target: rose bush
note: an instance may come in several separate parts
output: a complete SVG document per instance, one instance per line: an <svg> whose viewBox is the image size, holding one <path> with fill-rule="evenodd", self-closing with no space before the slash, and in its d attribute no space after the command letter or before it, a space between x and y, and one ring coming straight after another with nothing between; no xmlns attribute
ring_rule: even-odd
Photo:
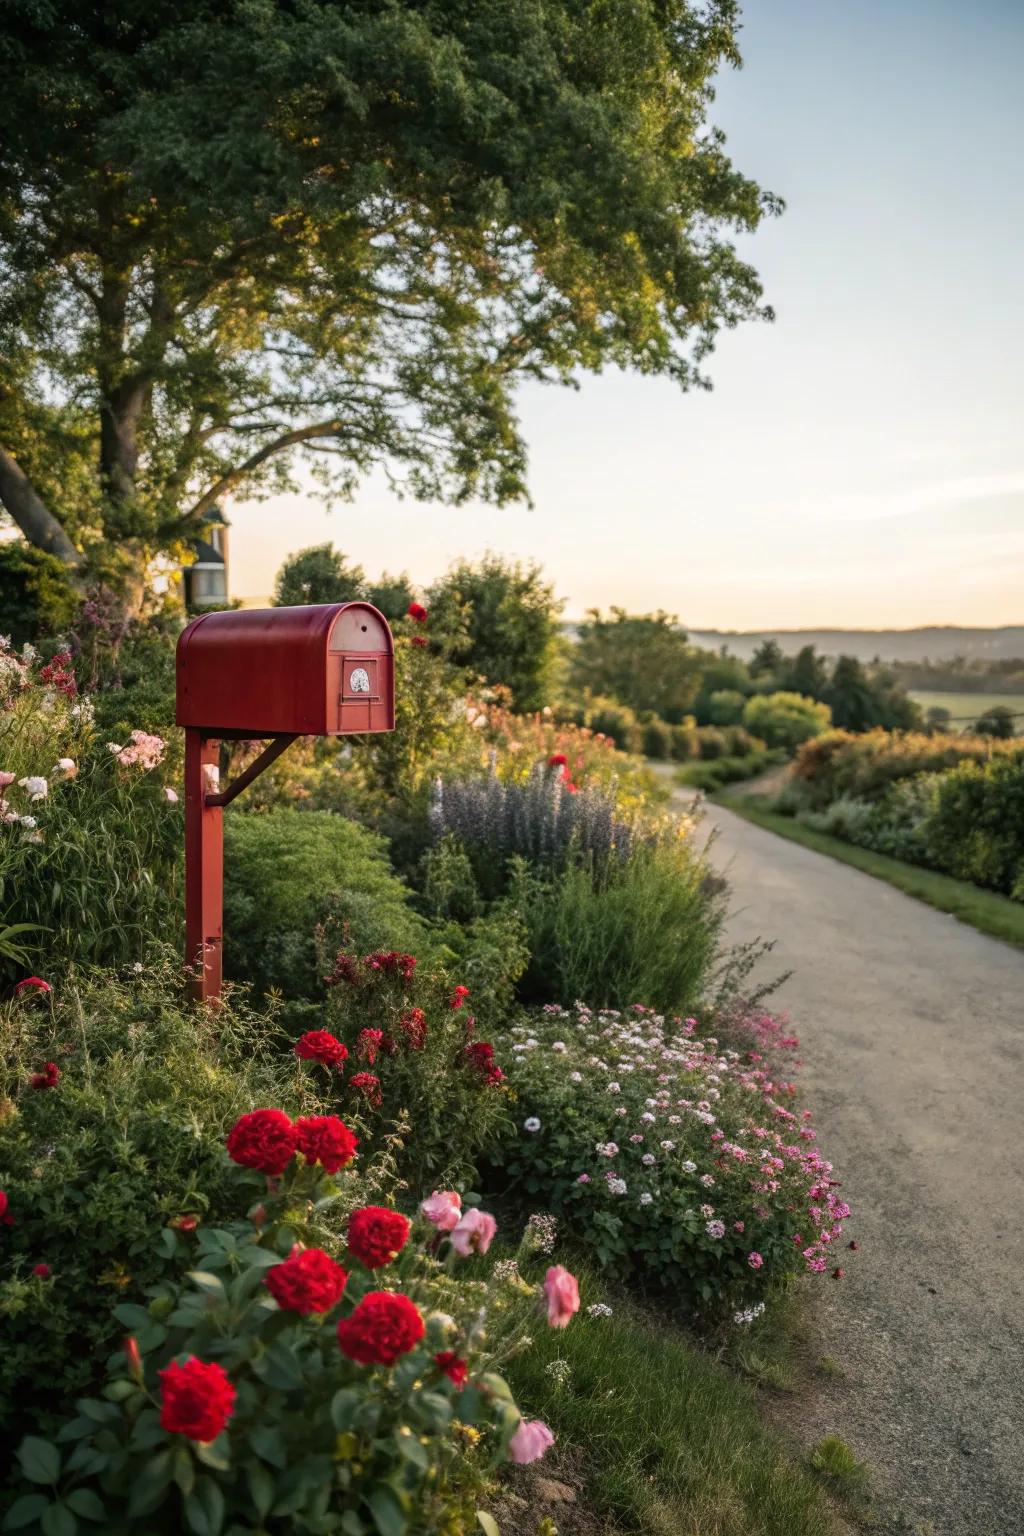
<svg viewBox="0 0 1024 1536"><path fill-rule="evenodd" d="M476 1501L501 1461L535 1461L554 1441L545 1423L524 1420L498 1367L525 1343L521 1329L528 1316L563 1328L580 1304L574 1278L560 1266L549 1267L543 1287L531 1284L519 1269L537 1249L528 1231L518 1255L483 1277L474 1258L467 1278L463 1247L433 1217L459 1200L454 1191L434 1192L415 1223L390 1206L351 1208L338 1258L313 1243L332 1243L329 1214L335 1205L350 1206L363 1187L352 1167L332 1172L301 1155L301 1121L272 1108L243 1117L227 1136L239 1205L250 1201L248 1218L193 1230L165 1229L157 1243L168 1271L136 1302L117 1305L113 1314L127 1337L110 1359L101 1396L80 1399L54 1438L26 1437L16 1454L25 1486L7 1513L6 1528L67 1536L96 1525L115 1536L188 1532L198 1536L257 1530L269 1533L326 1532L392 1536L477 1530ZM493 1218L473 1208L476 1232L494 1232Z"/></svg>
<svg viewBox="0 0 1024 1536"><path fill-rule="evenodd" d="M742 1051L723 1048L715 1037L701 1038L695 1019L669 1021L643 1006L597 1012L578 1003L572 1011L551 1005L511 1029L511 1043L501 1054L516 1101L516 1135L494 1171L495 1182L563 1214L574 1233L601 1264L625 1273L639 1273L696 1308L727 1307L764 1294L768 1285L798 1271L824 1272L838 1266L837 1252L848 1212L831 1167L818 1150L810 1109L798 1107L795 1085L784 1076L786 1045L795 1043L762 1016L744 1023L753 1043Z"/></svg>

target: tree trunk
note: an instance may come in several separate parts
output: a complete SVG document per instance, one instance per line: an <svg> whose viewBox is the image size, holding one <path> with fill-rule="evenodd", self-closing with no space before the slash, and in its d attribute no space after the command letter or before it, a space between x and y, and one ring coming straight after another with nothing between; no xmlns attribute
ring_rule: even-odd
<svg viewBox="0 0 1024 1536"><path fill-rule="evenodd" d="M47 508L14 458L0 447L0 501L31 544L55 556L73 571L81 570L85 558L75 546L56 517Z"/></svg>

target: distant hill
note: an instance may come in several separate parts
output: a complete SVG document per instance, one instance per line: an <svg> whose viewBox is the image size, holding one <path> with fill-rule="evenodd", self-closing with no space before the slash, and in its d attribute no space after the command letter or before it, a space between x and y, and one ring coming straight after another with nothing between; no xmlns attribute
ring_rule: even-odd
<svg viewBox="0 0 1024 1536"><path fill-rule="evenodd" d="M1024 656L1024 625L993 628L968 628L952 626L932 626L902 630L814 629L752 631L687 630L694 644L710 650L723 648L746 661L765 640L774 639L786 654L793 654L806 645L813 645L822 654L832 657L842 654L853 655L866 662L878 657L887 662L941 661L960 655L973 660L995 661Z"/></svg>

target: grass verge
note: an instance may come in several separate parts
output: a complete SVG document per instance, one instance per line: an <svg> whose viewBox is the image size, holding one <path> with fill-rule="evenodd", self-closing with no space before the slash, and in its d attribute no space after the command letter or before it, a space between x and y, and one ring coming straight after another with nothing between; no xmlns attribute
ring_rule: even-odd
<svg viewBox="0 0 1024 1536"><path fill-rule="evenodd" d="M564 1333L545 1329L532 1348L514 1361L507 1374L524 1413L541 1416L555 1431L560 1446L579 1453L584 1503L601 1516L600 1530L652 1536L830 1536L838 1529L827 1498L814 1474L789 1457L780 1438L761 1421L754 1389L709 1355L700 1353L677 1331L619 1301L612 1316L592 1319L583 1312ZM549 1368L558 1360L557 1372L569 1371L561 1384Z"/></svg>
<svg viewBox="0 0 1024 1536"><path fill-rule="evenodd" d="M759 826L811 849L851 865L946 913L950 913L979 931L1024 948L1024 905L956 878L925 869L848 843L805 826L794 818L761 808L747 796L724 792L713 795L714 801Z"/></svg>

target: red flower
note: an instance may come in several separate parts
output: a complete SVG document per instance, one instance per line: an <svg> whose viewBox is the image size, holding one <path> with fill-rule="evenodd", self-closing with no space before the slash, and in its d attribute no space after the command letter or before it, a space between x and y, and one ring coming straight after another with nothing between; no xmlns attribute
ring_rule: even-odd
<svg viewBox="0 0 1024 1536"><path fill-rule="evenodd" d="M30 1075L30 1088L37 1090L49 1089L56 1086L60 1077L60 1071L55 1062L47 1062L43 1071Z"/></svg>
<svg viewBox="0 0 1024 1536"><path fill-rule="evenodd" d="M363 964L371 970L397 974L404 980L411 980L417 963L416 957L404 952L386 951L378 951L364 957Z"/></svg>
<svg viewBox="0 0 1024 1536"><path fill-rule="evenodd" d="M305 1316L311 1313L327 1313L341 1299L348 1277L347 1272L324 1252L314 1248L301 1250L296 1246L288 1259L270 1269L266 1274L264 1283L280 1308Z"/></svg>
<svg viewBox="0 0 1024 1536"><path fill-rule="evenodd" d="M159 1372L162 1402L160 1418L161 1427L168 1431L185 1435L194 1440L205 1443L215 1440L225 1427L232 1414L236 1393L223 1368L218 1363L205 1363L191 1356L182 1364L174 1362Z"/></svg>
<svg viewBox="0 0 1024 1536"><path fill-rule="evenodd" d="M440 1372L444 1375L460 1390L465 1384L468 1374L468 1363L459 1357L455 1351L444 1351L434 1355L434 1363Z"/></svg>
<svg viewBox="0 0 1024 1536"><path fill-rule="evenodd" d="M560 767L564 769L568 767L568 760L567 755L563 752L557 752L548 757L548 767Z"/></svg>
<svg viewBox="0 0 1024 1536"><path fill-rule="evenodd" d="M9 1226L13 1225L13 1218L9 1212L9 1199L7 1194L4 1190L0 1190L0 1223Z"/></svg>
<svg viewBox="0 0 1024 1536"><path fill-rule="evenodd" d="M420 602L412 601L407 610L408 616L418 623L424 623L427 619L427 610Z"/></svg>
<svg viewBox="0 0 1024 1536"><path fill-rule="evenodd" d="M410 1223L401 1213L384 1207L369 1206L353 1211L348 1219L347 1242L349 1252L369 1269L377 1269L391 1262L406 1243L410 1229Z"/></svg>
<svg viewBox="0 0 1024 1536"><path fill-rule="evenodd" d="M339 952L336 957L332 973L324 979L325 984L329 986L343 981L352 986L359 986L363 979L359 969L359 964L355 957L344 952Z"/></svg>
<svg viewBox="0 0 1024 1536"><path fill-rule="evenodd" d="M317 1030L304 1033L294 1044L294 1054L301 1059L319 1061L328 1067L340 1069L348 1054L347 1047L327 1030Z"/></svg>
<svg viewBox="0 0 1024 1536"><path fill-rule="evenodd" d="M428 643L427 637L422 635L413 635L411 638L411 644L416 647L421 648L427 647Z"/></svg>
<svg viewBox="0 0 1024 1536"><path fill-rule="evenodd" d="M69 670L72 660L70 653L61 651L55 655L52 660L41 668L39 674L41 681L52 684L56 689L69 697L77 695L77 682L73 671Z"/></svg>
<svg viewBox="0 0 1024 1536"><path fill-rule="evenodd" d="M272 1177L281 1175L297 1149L297 1128L281 1109L260 1109L242 1115L230 1132L226 1141L227 1151L232 1160L242 1166L256 1169Z"/></svg>
<svg viewBox="0 0 1024 1536"><path fill-rule="evenodd" d="M502 1070L493 1060L494 1055L493 1046L487 1042L480 1041L472 1043L465 1048L464 1055L468 1064L481 1073L489 1084L497 1083L503 1080L504 1074Z"/></svg>
<svg viewBox="0 0 1024 1536"><path fill-rule="evenodd" d="M841 1267L836 1267L832 1273L832 1278L839 1280L844 1278L845 1274L845 1270Z"/></svg>
<svg viewBox="0 0 1024 1536"><path fill-rule="evenodd" d="M337 1326L337 1335L340 1348L347 1357L361 1364L393 1365L398 1358L412 1349L424 1336L424 1323L420 1312L406 1295L382 1291L366 1293L349 1318L340 1320Z"/></svg>
<svg viewBox="0 0 1024 1536"><path fill-rule="evenodd" d="M404 1033L410 1049L415 1050L422 1050L425 1044L427 1031L426 1017L422 1008L414 1007L401 1014L400 1026Z"/></svg>
<svg viewBox="0 0 1024 1536"><path fill-rule="evenodd" d="M34 1266L31 1272L33 1276L41 1278L49 1277L51 1273L51 1269L49 1265L45 1263L41 1263Z"/></svg>
<svg viewBox="0 0 1024 1536"><path fill-rule="evenodd" d="M384 1038L383 1031L373 1028L364 1028L359 1033L356 1044L357 1052L361 1060L365 1060L372 1066L375 1062L377 1053L381 1046Z"/></svg>
<svg viewBox="0 0 1024 1536"><path fill-rule="evenodd" d="M358 1140L345 1124L337 1116L312 1116L299 1119L296 1123L298 1149L305 1157L308 1165L318 1163L331 1175L349 1164L355 1156Z"/></svg>
<svg viewBox="0 0 1024 1536"><path fill-rule="evenodd" d="M191 1213L185 1213L172 1218L168 1225L171 1229L189 1232L194 1231L197 1227L199 1223L199 1217Z"/></svg>
<svg viewBox="0 0 1024 1536"><path fill-rule="evenodd" d="M48 982L36 976L23 979L14 986L14 995L18 996L29 991L34 991L40 994L52 994L52 987Z"/></svg>
<svg viewBox="0 0 1024 1536"><path fill-rule="evenodd" d="M448 1004L452 1010L457 1010L462 1008L466 1000L470 995L470 989L461 984L455 986Z"/></svg>
<svg viewBox="0 0 1024 1536"><path fill-rule="evenodd" d="M382 1101L382 1095L379 1078L374 1074L366 1072L361 1072L353 1075L348 1082L350 1088L362 1093L368 1104L373 1108L380 1108Z"/></svg>

